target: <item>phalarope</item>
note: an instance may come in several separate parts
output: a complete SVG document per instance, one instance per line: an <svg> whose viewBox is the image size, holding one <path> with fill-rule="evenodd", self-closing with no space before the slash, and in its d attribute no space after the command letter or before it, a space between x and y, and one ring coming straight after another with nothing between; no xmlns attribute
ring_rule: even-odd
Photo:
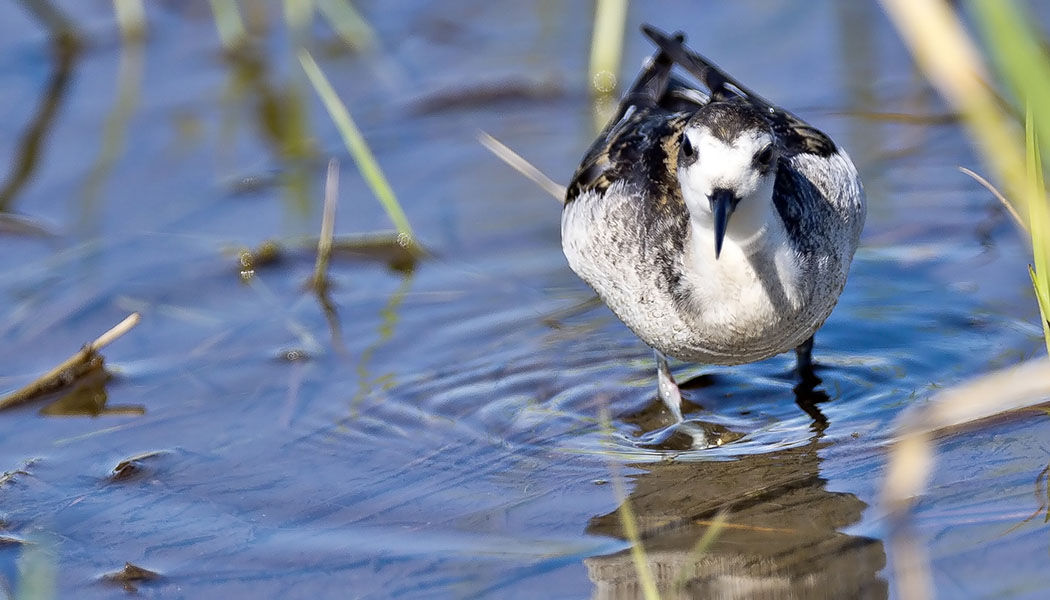
<svg viewBox="0 0 1050 600"><path fill-rule="evenodd" d="M865 195L851 158L828 135L752 92L703 57L685 47L682 33L671 37L647 25L642 28L659 48L627 93L613 118L589 149L567 189L562 218L562 246L570 266L629 328L656 351L658 394L679 425L683 422L681 395L667 365L668 356L695 363L730 365L759 361L795 348L802 379L815 380L811 359L813 335L831 314L843 289L865 219ZM675 63L702 83L706 93L670 74Z"/></svg>

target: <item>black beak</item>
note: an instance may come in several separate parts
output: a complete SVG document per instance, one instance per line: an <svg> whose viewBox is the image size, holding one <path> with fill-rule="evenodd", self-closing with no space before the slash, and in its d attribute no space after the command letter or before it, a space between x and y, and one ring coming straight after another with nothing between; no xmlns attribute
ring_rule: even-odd
<svg viewBox="0 0 1050 600"><path fill-rule="evenodd" d="M715 254L716 260L719 258L727 228L729 219L739 200L732 191L722 188L716 188L709 197L714 220L715 248Z"/></svg>

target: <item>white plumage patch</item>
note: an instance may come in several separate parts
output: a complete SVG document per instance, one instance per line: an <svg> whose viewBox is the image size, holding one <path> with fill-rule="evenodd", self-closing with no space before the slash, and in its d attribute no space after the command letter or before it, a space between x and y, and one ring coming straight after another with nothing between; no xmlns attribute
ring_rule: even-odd
<svg viewBox="0 0 1050 600"><path fill-rule="evenodd" d="M718 138L705 128L693 128L685 133L698 155L697 161L683 169L680 175L684 190L687 186L695 195L707 197L716 188L724 188L740 192L740 196L750 195L757 189L760 174L753 161L756 154L773 141L767 133L756 131L745 132L728 144Z"/></svg>

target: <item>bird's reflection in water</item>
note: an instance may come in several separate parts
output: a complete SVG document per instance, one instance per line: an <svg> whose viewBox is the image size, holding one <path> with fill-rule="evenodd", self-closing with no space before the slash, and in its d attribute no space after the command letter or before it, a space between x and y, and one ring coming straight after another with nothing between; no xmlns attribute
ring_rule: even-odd
<svg viewBox="0 0 1050 600"><path fill-rule="evenodd" d="M633 488L628 500L635 514L648 565L664 598L887 598L887 583L877 575L887 560L880 540L844 534L839 530L859 521L866 504L852 494L829 492L819 474L821 439L819 431L807 445L768 454L747 456L728 462L682 462L636 465L644 472L630 477ZM585 563L595 587L594 599L626 599L644 596L629 549L615 554L588 558ZM588 533L624 538L619 510L591 519ZM722 509L729 515L714 541L701 552L695 552L697 544Z"/></svg>

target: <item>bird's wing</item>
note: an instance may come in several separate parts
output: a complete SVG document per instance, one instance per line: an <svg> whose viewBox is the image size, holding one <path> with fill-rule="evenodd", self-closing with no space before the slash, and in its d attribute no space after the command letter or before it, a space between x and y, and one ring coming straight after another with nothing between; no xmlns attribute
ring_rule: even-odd
<svg viewBox="0 0 1050 600"><path fill-rule="evenodd" d="M759 108L772 127L782 154L788 156L805 153L828 156L837 151L835 144L828 136L791 113L774 105L727 74L711 61L685 46L683 34L679 33L671 36L649 25L643 25L642 30L660 49L661 53L669 57L709 89L711 101L745 101Z"/></svg>
<svg viewBox="0 0 1050 600"><path fill-rule="evenodd" d="M672 92L684 86L672 79L670 73L673 63L670 56L661 51L652 58L621 101L614 116L589 149L567 188L566 204L586 192L603 193L614 184L625 181L648 187L664 188L672 185L667 167L667 160L674 141L687 116L668 110L674 96L675 106L691 101L687 94L675 96Z"/></svg>

